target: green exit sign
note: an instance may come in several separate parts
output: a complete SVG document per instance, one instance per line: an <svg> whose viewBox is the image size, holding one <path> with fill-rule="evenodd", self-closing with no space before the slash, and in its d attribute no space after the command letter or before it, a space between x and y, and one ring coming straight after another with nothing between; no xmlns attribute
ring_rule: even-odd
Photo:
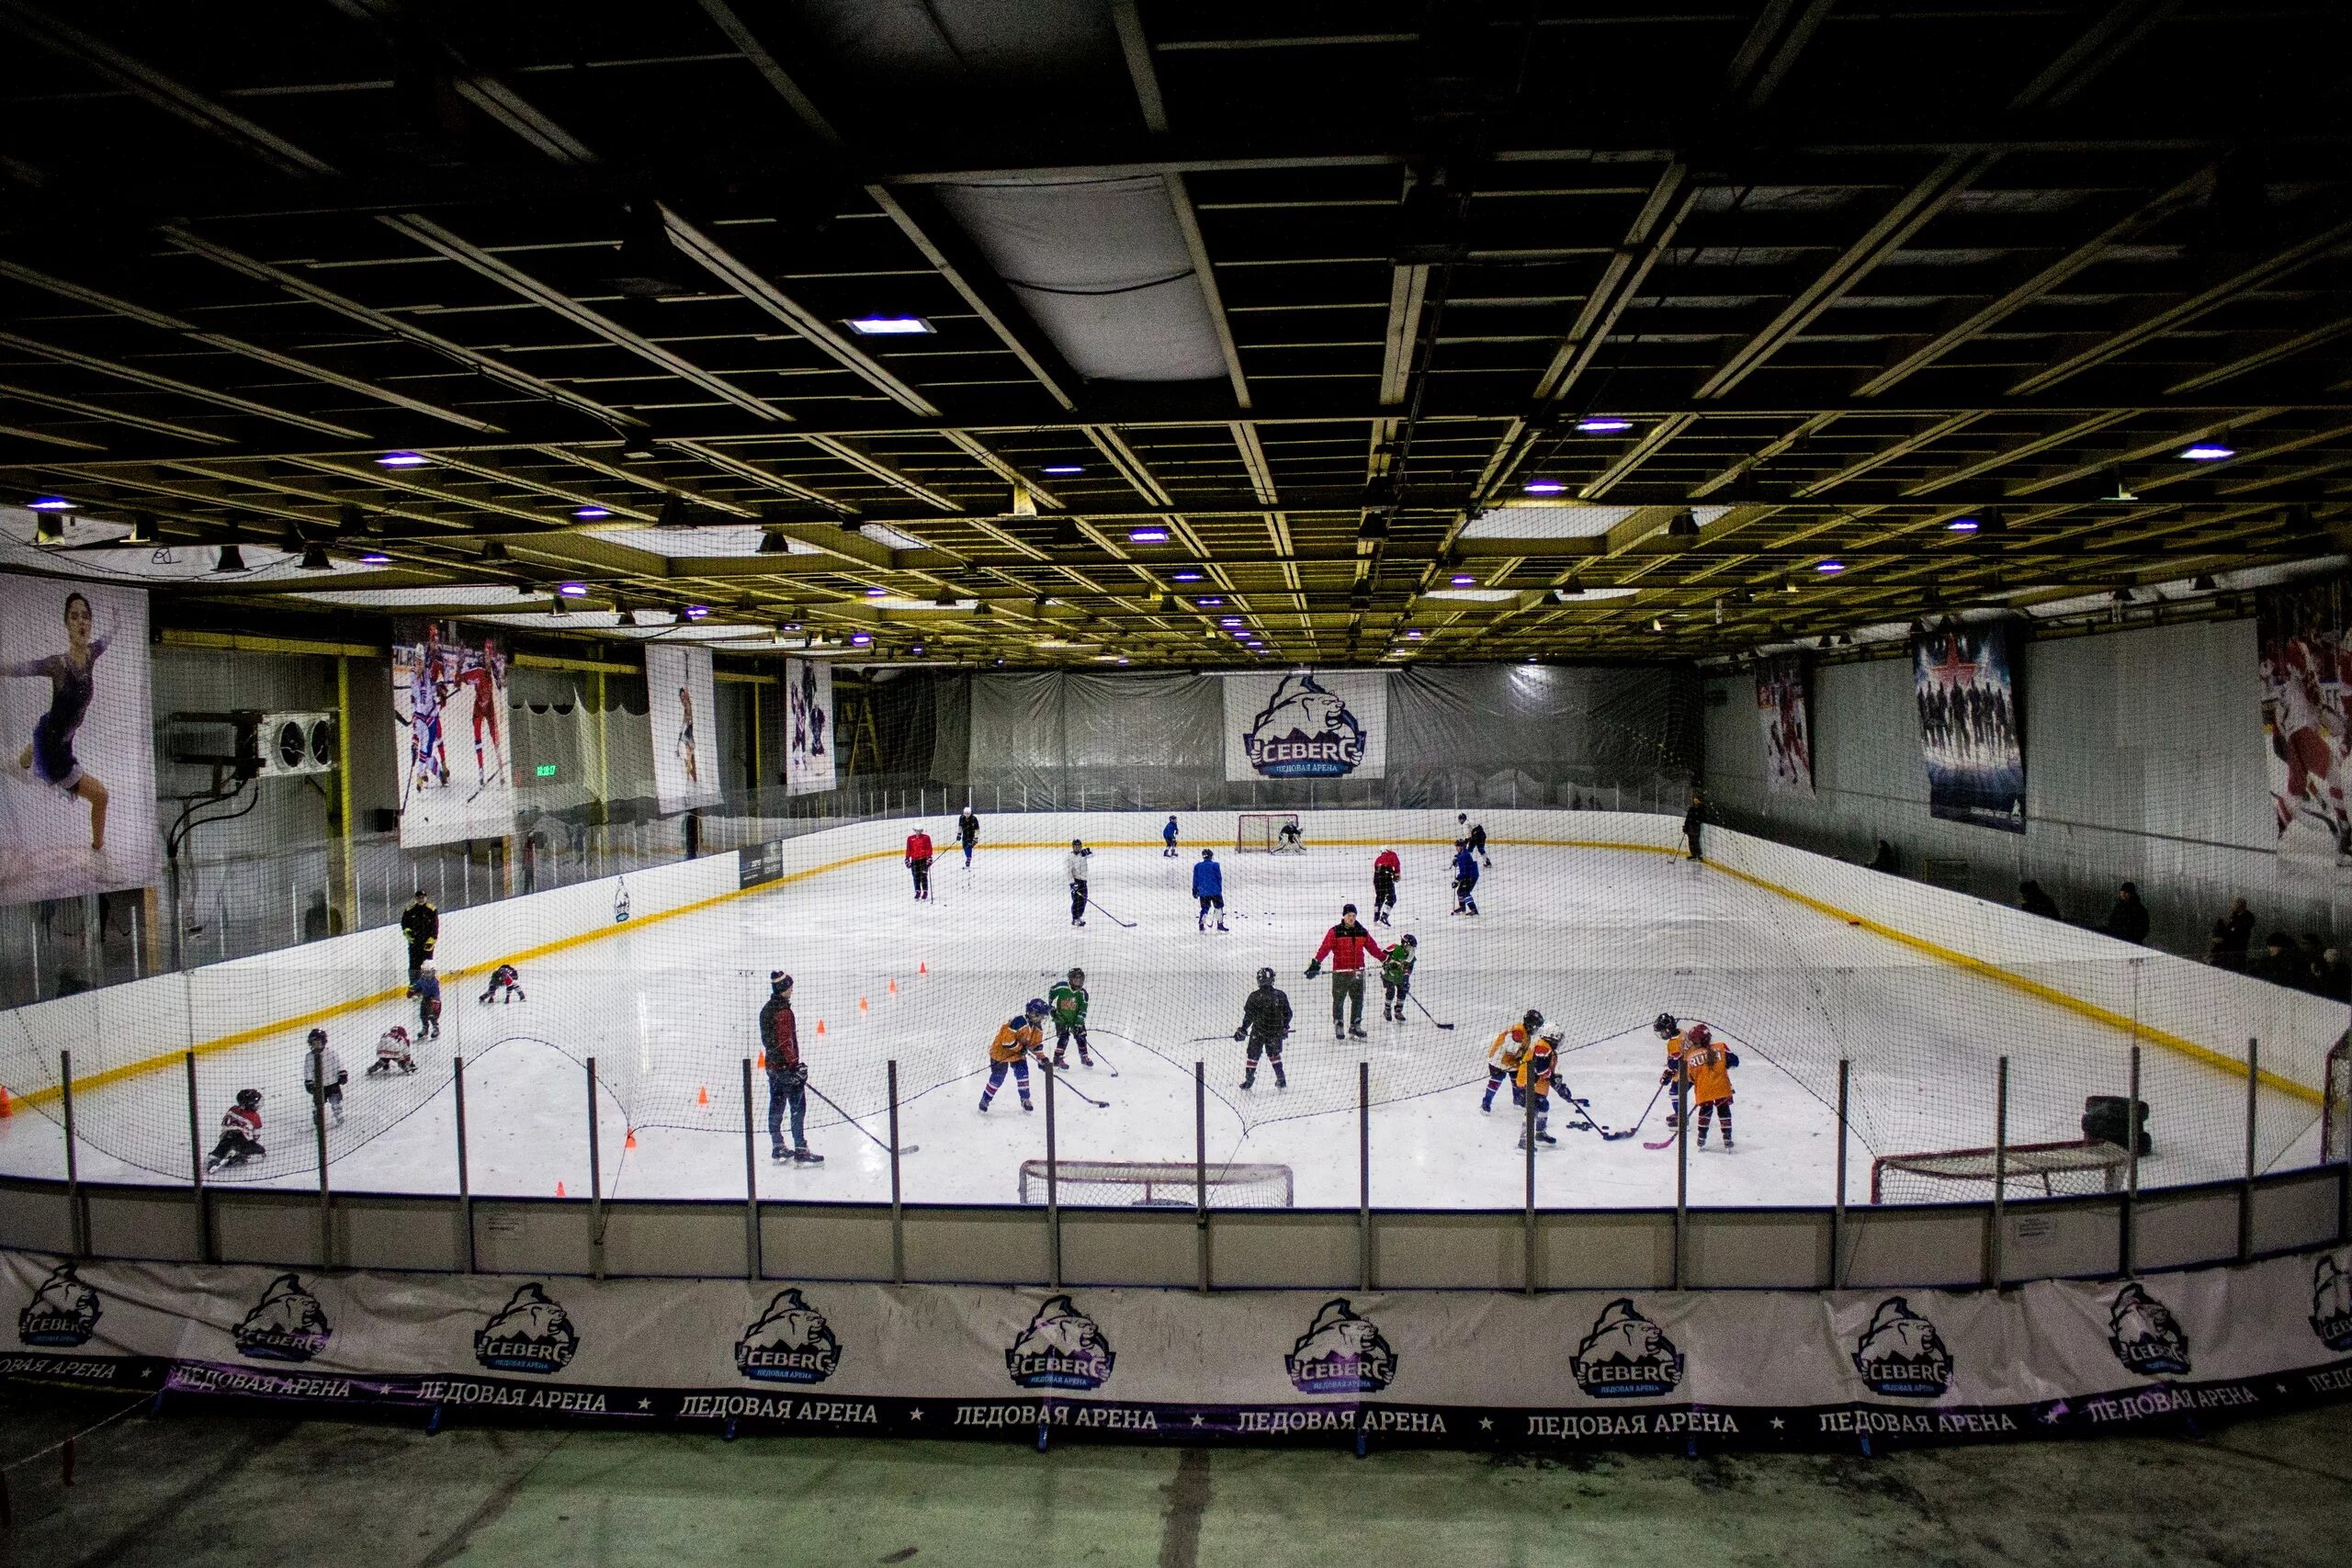
<svg viewBox="0 0 2352 1568"><path fill-rule="evenodd" d="M558 768L556 763L542 763L537 765L535 770L536 776L542 778L551 778L557 775Z"/></svg>

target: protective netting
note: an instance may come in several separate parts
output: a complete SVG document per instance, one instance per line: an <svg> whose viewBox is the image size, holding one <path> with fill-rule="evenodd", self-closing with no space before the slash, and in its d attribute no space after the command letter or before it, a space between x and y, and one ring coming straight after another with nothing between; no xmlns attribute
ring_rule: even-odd
<svg viewBox="0 0 2352 1568"><path fill-rule="evenodd" d="M1024 1204L1046 1202L1050 1184L1057 1201L1089 1206L1196 1207L1202 1201L1214 1208L1272 1208L1292 1206L1295 1190L1294 1172L1284 1165L1240 1163L1191 1164L1173 1162L1072 1160L1068 1161L1024 1160L1019 1170L1019 1201Z"/></svg>
<svg viewBox="0 0 2352 1568"><path fill-rule="evenodd" d="M325 1148L339 1188L449 1191L458 1179L452 1062L467 1060L469 1175L475 1191L586 1191L592 1102L606 1193L740 1197L747 1120L763 1195L877 1201L888 1197L892 1066L908 1201L1012 1201L1023 1161L1043 1157L1043 1064L1023 1111L1017 1077L978 1110L997 1027L1081 965L1091 1029L1055 1084L1061 1159L1289 1166L1301 1204L1353 1204L1365 1137L1379 1202L1436 1207L1514 1205L1521 1197L1521 1114L1505 1093L1484 1109L1490 1041L1531 1008L1563 1035L1560 1077L1584 1111L1553 1097L1538 1181L1546 1206L1670 1201L1674 1189L1657 1015L1705 1021L1733 1051L1736 1153L1693 1147L1693 1201L1818 1204L1836 1195L1839 1063L1847 1064L1847 1195L1866 1201L1874 1158L2081 1141L2090 1100L2131 1093L2134 1046L2152 1148L2139 1168L2143 1189L2241 1175L2251 1106L2257 1169L2314 1163L2339 1010L2322 998L1714 829L1704 865L1680 857L1677 818L1604 813L1492 813L1476 914L1451 914L1453 812L1303 813L1304 854L1228 858L1232 814L1182 815L1176 857L1159 840L1164 816L984 817L974 866L965 870L949 816L932 816L933 897L917 902L901 855L906 822L846 828L783 844L782 879L741 888L734 865L707 860L470 910L444 927L442 1031L414 1043L415 1073L365 1074L388 1025L419 1026L398 934L386 931L17 1009L0 1026L0 1070L17 1113L0 1122L0 1169L62 1174L57 1048L71 1049L83 1178L184 1181L239 1088L262 1089L267 1156L214 1180L312 1180L316 1143L302 1087L303 1034L320 1025L352 1077ZM1409 996L1391 1006L1376 975L1365 984L1359 1038L1349 986L1303 973L1344 900L1372 913L1370 862L1385 847L1405 862L1396 917L1367 927L1381 947L1410 931L1419 960ZM803 1130L825 1166L768 1166L770 1091L753 1021L776 968L794 974L799 1040L811 1074ZM1278 1080L1269 1060L1243 1089L1242 1007L1260 964L1273 969L1295 1015ZM1094 845L1085 927L1073 926L1064 863L1073 831ZM1223 933L1190 892L1204 846L1226 866ZM516 955L523 996L481 1002L489 965ZM1207 1147L1195 1144L1195 1063L1206 1105ZM196 1046L195 1135L180 1053ZM1917 1201L1983 1196L1944 1181ZM2261 1077L2247 1084L2246 1039L2259 1039ZM2006 1124L1996 1116L2002 1058L2009 1061Z"/></svg>

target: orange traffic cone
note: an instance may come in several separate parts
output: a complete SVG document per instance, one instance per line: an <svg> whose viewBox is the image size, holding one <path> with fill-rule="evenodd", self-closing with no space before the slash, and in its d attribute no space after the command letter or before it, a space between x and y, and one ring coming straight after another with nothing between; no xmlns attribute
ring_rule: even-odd
<svg viewBox="0 0 2352 1568"><path fill-rule="evenodd" d="M756 1065L759 1069L765 1070L767 1064L765 1054L763 1050L758 1055Z"/></svg>
<svg viewBox="0 0 2352 1568"><path fill-rule="evenodd" d="M709 1103L709 1098L707 1092L707 1086L698 1088L697 1100L697 1106L707 1107Z"/></svg>
<svg viewBox="0 0 2352 1568"><path fill-rule="evenodd" d="M0 1085L0 1120L13 1115L14 1111L13 1098L4 1085Z"/></svg>
<svg viewBox="0 0 2352 1568"><path fill-rule="evenodd" d="M862 1012L868 1010L868 1000L865 997L862 996L859 999L859 1008Z"/></svg>
<svg viewBox="0 0 2352 1568"><path fill-rule="evenodd" d="M927 960L919 964L918 974L927 976L928 972Z"/></svg>
<svg viewBox="0 0 2352 1568"><path fill-rule="evenodd" d="M560 1179L556 1185L556 1196L560 1199L566 1196L564 1182Z"/></svg>
<svg viewBox="0 0 2352 1568"><path fill-rule="evenodd" d="M899 989L894 976L888 980L888 992L895 995Z"/></svg>
<svg viewBox="0 0 2352 1568"><path fill-rule="evenodd" d="M825 1021L821 1018L817 1021L815 1033L821 1035L827 1032Z"/></svg>
<svg viewBox="0 0 2352 1568"><path fill-rule="evenodd" d="M634 1150L637 1146L637 1141L632 1128L626 1134L625 1144L625 1148Z"/></svg>

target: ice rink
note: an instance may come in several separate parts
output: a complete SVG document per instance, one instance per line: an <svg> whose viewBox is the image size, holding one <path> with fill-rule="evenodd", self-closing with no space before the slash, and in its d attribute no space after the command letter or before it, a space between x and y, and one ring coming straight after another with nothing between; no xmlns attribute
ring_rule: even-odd
<svg viewBox="0 0 2352 1568"><path fill-rule="evenodd" d="M818 1166L770 1165L764 1075L753 1073L756 1182L767 1200L887 1201L888 1062L899 1063L902 1188L907 1202L1014 1202L1020 1164L1047 1152L1044 1083L1026 1114L1009 1081L985 1116L977 1108L994 1029L1074 964L1087 970L1096 1066L1070 1065L1054 1110L1058 1155L1068 1159L1192 1161L1195 1144L1194 1062L1204 1066L1207 1159L1288 1165L1300 1206L1354 1206L1359 1179L1358 1063L1370 1064L1370 1196L1382 1208L1517 1207L1525 1174L1508 1095L1482 1113L1488 1043L1532 1006L1565 1032L1564 1077L1600 1125L1639 1134L1607 1142L1554 1102L1552 1145L1537 1157L1538 1202L1554 1208L1670 1204L1678 1160L1668 1134L1656 1013L1706 1020L1736 1048L1736 1151L1691 1149L1690 1199L1700 1205L1826 1204L1836 1194L1838 1058L1853 1060L1847 1196L1867 1201L1872 1154L1991 1144L1997 1060L2008 1056L2011 1144L2076 1137L2085 1096L2123 1090L2130 1032L1918 953L1724 872L1648 848L1498 841L1472 917L1452 915L1442 845L1398 841L1406 870L1394 925L1373 927L1377 941L1419 936L1418 1008L1404 1023L1383 1021L1377 977L1367 987L1363 1041L1333 1037L1329 982L1302 973L1343 901L1369 909L1373 840L1317 843L1275 857L1213 844L1226 868L1228 931L1198 931L1189 881L1200 844L1164 857L1146 818L1095 853L1087 925L1071 927L1059 845L1019 846L1020 818L999 818L971 868L943 853L925 904L887 851L654 923L616 925L524 966L527 1002L481 1006L479 976L449 984L443 1042L420 1048L415 1078L362 1077L380 1029L413 1015L390 1000L329 1021L334 1045L354 1075L330 1165L337 1190L455 1191L458 1180L450 1055L464 1055L469 1180L475 1194L586 1195L590 1180L585 1060L595 1057L605 1195L740 1200L745 1187L743 1069L772 968L793 973ZM2148 1187L2235 1176L2244 1162L2244 1084L2197 1060L2153 1047L2143 1064L2156 1149L2141 1168ZM187 1180L188 1110L176 1066L79 1093L80 1176L90 1180ZM201 1056L197 1071L205 1139L237 1088L266 1084L265 1160L216 1179L313 1187L312 1131L295 1074L304 1032L298 1027ZM1273 967L1297 1014L1281 1089L1266 1069L1245 1093L1234 1032L1259 965ZM63 1140L51 1115L22 1111L0 1123L0 1170L61 1175ZM2265 1164L2312 1158L2314 1110L2300 1098L2264 1090ZM445 967L481 965L499 953L444 952Z"/></svg>

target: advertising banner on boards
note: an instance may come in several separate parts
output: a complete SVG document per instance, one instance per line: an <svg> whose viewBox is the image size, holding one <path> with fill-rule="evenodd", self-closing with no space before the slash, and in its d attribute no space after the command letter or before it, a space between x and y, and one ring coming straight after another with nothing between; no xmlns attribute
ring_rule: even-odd
<svg viewBox="0 0 2352 1568"><path fill-rule="evenodd" d="M786 660L786 682L788 707L786 781L789 795L823 792L837 787L831 667L820 660Z"/></svg>
<svg viewBox="0 0 2352 1568"><path fill-rule="evenodd" d="M658 804L662 811L671 812L716 804L720 798L717 711L713 692L712 658L707 649L650 641L644 650L653 746L653 771Z"/></svg>
<svg viewBox="0 0 2352 1568"><path fill-rule="evenodd" d="M1259 778L1312 780L1383 777L1387 755L1388 682L1385 672L1295 671L1282 673L1228 675L1222 678L1226 778L1230 783Z"/></svg>
<svg viewBox="0 0 2352 1568"><path fill-rule="evenodd" d="M144 590L62 579L0 574L0 905L153 886L162 873L157 829L147 594Z"/></svg>
<svg viewBox="0 0 2352 1568"><path fill-rule="evenodd" d="M507 656L496 635L456 622L400 618L393 623L391 672L401 842L407 847L503 836L512 831L515 810L507 720Z"/></svg>

